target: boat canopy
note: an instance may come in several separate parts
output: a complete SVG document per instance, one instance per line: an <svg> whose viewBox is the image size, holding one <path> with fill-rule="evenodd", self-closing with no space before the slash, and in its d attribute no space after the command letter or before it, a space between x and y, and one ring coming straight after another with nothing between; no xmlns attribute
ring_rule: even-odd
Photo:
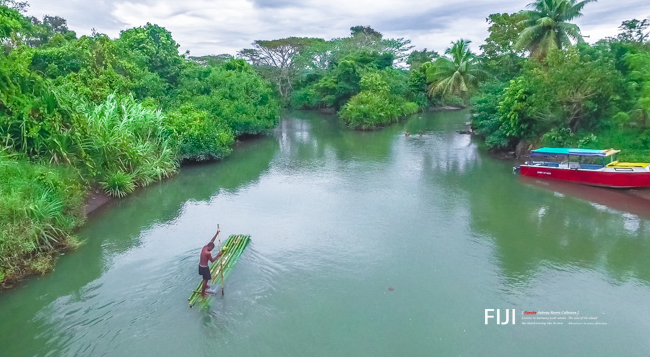
<svg viewBox="0 0 650 357"><path fill-rule="evenodd" d="M531 156L565 156L570 155L581 156L602 157L606 157L620 152L620 150L609 149L607 150L585 149L571 148L551 148L546 147L538 149L531 151Z"/></svg>

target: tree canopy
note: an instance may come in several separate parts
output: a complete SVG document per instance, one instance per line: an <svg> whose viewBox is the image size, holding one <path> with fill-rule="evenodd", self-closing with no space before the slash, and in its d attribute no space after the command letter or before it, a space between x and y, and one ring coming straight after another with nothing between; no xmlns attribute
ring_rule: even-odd
<svg viewBox="0 0 650 357"><path fill-rule="evenodd" d="M479 66L476 55L471 52L469 48L471 41L462 39L452 43L452 46L445 51L445 56L438 58L427 71L427 78L430 83L430 94L433 95L440 93L447 95L454 94L467 99L471 91L477 86L480 79L485 76L485 73Z"/></svg>
<svg viewBox="0 0 650 357"><path fill-rule="evenodd" d="M584 0L579 2L576 0L537 0L527 6L531 9L520 12L525 18L520 24L525 26L514 46L515 50L528 50L533 57L542 57L550 51L572 45L572 41L577 43L584 42L578 26L568 22L578 17L583 16L581 12L585 5L596 0Z"/></svg>

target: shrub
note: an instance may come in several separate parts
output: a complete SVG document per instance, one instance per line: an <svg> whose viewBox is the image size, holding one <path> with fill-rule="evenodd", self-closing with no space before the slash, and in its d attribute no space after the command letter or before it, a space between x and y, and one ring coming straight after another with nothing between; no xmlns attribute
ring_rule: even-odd
<svg viewBox="0 0 650 357"><path fill-rule="evenodd" d="M38 253L48 252L57 247L66 246L74 229L83 222L84 189L78 182L76 171L70 168L58 167L45 164L37 164L0 152L0 282L4 279L11 281L38 257ZM38 267L44 267L43 261L35 261Z"/></svg>
<svg viewBox="0 0 650 357"><path fill-rule="evenodd" d="M402 107L402 115L408 115L416 113L419 111L419 107L417 103L411 102L405 102Z"/></svg>
<svg viewBox="0 0 650 357"><path fill-rule="evenodd" d="M348 126L364 130L373 129L397 121L400 117L414 113L419 110L418 104L411 102L407 102L404 98L390 93L390 87L380 72L369 72L362 77L360 81L360 85L363 90L358 94L352 97L339 112L339 115Z"/></svg>
<svg viewBox="0 0 650 357"><path fill-rule="evenodd" d="M274 98L273 92L268 83L252 70L251 66L240 60L231 60L218 67L202 67L196 64L188 64L188 68L182 74L179 87L171 93L171 100L165 105L173 111L188 103L193 105L195 109L207 112L210 121L215 123L219 121L224 123L231 129L234 136L239 136L245 134L257 134L273 128L277 125L279 116L279 104Z"/></svg>
<svg viewBox="0 0 650 357"><path fill-rule="evenodd" d="M231 152L230 146L234 141L234 137L232 131L227 123L215 117L210 115L205 110L198 110L191 104L184 104L177 110L167 115L165 125L173 134L174 139L179 148L179 155L181 160L186 159L197 160L197 161L223 158Z"/></svg>
<svg viewBox="0 0 650 357"><path fill-rule="evenodd" d="M569 128L563 128L554 128L544 134L542 137L543 142L548 146L563 147L570 146L570 143L573 137L573 134Z"/></svg>
<svg viewBox="0 0 650 357"><path fill-rule="evenodd" d="M119 98L111 94L106 101L98 105L87 104L86 109L86 116L80 127L81 136L85 146L84 152L87 170L92 177L97 176L103 178L102 185L108 194L115 197L121 197L132 192L136 185L144 186L175 173L178 168L178 161L176 157L176 149L164 126L164 117L160 111L148 108L139 103L131 96ZM126 179L132 181L127 184Z"/></svg>
<svg viewBox="0 0 650 357"><path fill-rule="evenodd" d="M388 124L397 121L400 117L418 112L419 108L417 104L412 102L407 102L400 97L384 94L366 91L362 91L348 102L338 114L348 126L363 130L375 129L380 126Z"/></svg>
<svg viewBox="0 0 650 357"><path fill-rule="evenodd" d="M319 107L322 103L321 98L318 92L315 87L311 85L292 92L290 100L290 105L294 108L314 108Z"/></svg>
<svg viewBox="0 0 650 357"><path fill-rule="evenodd" d="M125 172L121 170L117 169L117 170L107 173L104 181L100 183L108 195L120 198L132 193L135 189L134 179L134 175Z"/></svg>

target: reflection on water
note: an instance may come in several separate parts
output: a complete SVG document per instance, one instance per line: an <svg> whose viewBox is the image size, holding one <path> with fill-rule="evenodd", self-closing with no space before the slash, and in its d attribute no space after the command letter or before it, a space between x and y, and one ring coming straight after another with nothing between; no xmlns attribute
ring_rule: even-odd
<svg viewBox="0 0 650 357"><path fill-rule="evenodd" d="M646 200L621 192L551 181L530 180L511 174L512 163L496 160L480 152L471 137L455 133L467 122L468 112L416 114L403 122L372 133L347 130L333 117L310 112L287 113L277 129L267 136L240 143L231 156L219 163L187 165L178 176L117 202L98 213L78 235L87 242L79 251L61 258L55 273L28 281L20 287L0 295L0 355L207 355L217 353L240 356L427 355L561 355L570 350L577 355L648 355L650 347L644 332L650 328L650 255L649 206ZM252 242L226 283L226 296L216 298L210 310L188 310L187 297L197 280L196 267L199 249L213 234L218 222L225 234L252 234ZM607 320L608 326L595 329L565 327L484 326L485 308L528 310L580 310ZM590 341L578 350L572 349L576 340Z"/></svg>

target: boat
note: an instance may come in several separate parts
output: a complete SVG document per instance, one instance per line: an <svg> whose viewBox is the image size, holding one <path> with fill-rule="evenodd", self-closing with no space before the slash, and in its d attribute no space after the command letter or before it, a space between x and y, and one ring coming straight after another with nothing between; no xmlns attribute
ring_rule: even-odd
<svg viewBox="0 0 650 357"><path fill-rule="evenodd" d="M540 149L532 150L530 155L532 161L528 161L514 169L524 176L561 180L601 187L620 188L638 188L650 186L650 163L637 163L619 162L617 158L620 150L609 149L605 150L565 148L553 148L545 147ZM548 159L549 161L538 161L533 158Z"/></svg>
<svg viewBox="0 0 650 357"><path fill-rule="evenodd" d="M250 235L231 235L224 244L223 254L220 258L210 264L210 270L212 277L210 283L214 286L221 285L223 294L224 281L232 270L250 241ZM209 307L212 300L212 296L208 295L204 297L201 296L202 280L201 280L188 299L190 308L197 304L199 304L203 309Z"/></svg>

